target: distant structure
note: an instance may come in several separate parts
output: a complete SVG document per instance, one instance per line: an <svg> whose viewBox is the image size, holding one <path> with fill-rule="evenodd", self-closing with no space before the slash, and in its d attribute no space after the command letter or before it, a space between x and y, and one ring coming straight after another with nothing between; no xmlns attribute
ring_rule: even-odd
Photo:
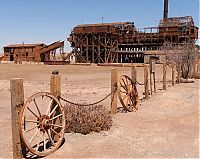
<svg viewBox="0 0 200 159"><path fill-rule="evenodd" d="M74 27L70 35L67 39L71 44L72 50L71 54L74 54L77 63L132 63L144 63L144 53L149 50L160 50L165 43L169 43L173 46L181 45L185 43L195 43L198 38L198 28L194 24L193 18L191 16L179 17L168 18L168 0L164 0L164 11L163 18L157 27L148 27L141 29L136 29L134 22L122 22L110 23L92 24L78 25Z"/></svg>
<svg viewBox="0 0 200 159"><path fill-rule="evenodd" d="M49 45L43 44L12 44L4 47L4 55L2 60L7 61L11 61L20 62L24 61L37 62L43 62L53 60L51 59L55 57L56 50L60 48L60 52L63 52L64 48L64 42L57 41Z"/></svg>

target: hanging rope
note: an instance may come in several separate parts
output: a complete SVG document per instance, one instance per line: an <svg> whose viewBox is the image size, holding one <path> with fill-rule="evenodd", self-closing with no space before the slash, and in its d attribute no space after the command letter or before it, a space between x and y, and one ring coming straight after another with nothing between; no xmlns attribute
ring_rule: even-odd
<svg viewBox="0 0 200 159"><path fill-rule="evenodd" d="M106 96L100 100L96 102L89 104L82 104L73 102L66 99L61 96L58 98L64 101L65 102L69 103L70 104L82 106L91 106L96 105L100 103L106 99L110 96L111 96L112 93L118 91L117 90L117 85L111 92L111 93L110 93Z"/></svg>

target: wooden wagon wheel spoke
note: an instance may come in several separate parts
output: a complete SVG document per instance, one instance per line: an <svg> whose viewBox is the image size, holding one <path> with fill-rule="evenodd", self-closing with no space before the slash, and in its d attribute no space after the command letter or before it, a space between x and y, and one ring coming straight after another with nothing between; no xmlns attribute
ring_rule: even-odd
<svg viewBox="0 0 200 159"><path fill-rule="evenodd" d="M45 134L43 132L43 140L44 152L46 149L46 144L45 139L46 141Z"/></svg>
<svg viewBox="0 0 200 159"><path fill-rule="evenodd" d="M135 110L133 109L138 107L137 106L139 102L138 97L139 99L137 89L135 85L131 79L127 76L126 75L122 75L119 79L118 84L119 88L118 86L118 93L119 99L121 103L125 110L130 111L130 112Z"/></svg>
<svg viewBox="0 0 200 159"><path fill-rule="evenodd" d="M33 135L29 141L30 144L38 133L39 131L39 129L37 129L34 135Z"/></svg>
<svg viewBox="0 0 200 159"><path fill-rule="evenodd" d="M62 142L64 136L66 123L65 118L65 114L63 108L60 103L58 99L53 96L52 94L44 92L39 92L30 97L24 105L22 109L22 111L20 119L20 134L24 143L29 151L33 154L42 157L42 156L46 156L52 153L57 149L58 149ZM26 131L24 126L26 121Z"/></svg>
<svg viewBox="0 0 200 159"><path fill-rule="evenodd" d="M124 85L121 84L122 87L127 91L128 90L126 86L127 86L127 85L124 80L123 78L122 80Z"/></svg>
<svg viewBox="0 0 200 159"><path fill-rule="evenodd" d="M57 133L54 129L50 128L52 131L60 137L61 137L59 133Z"/></svg>
<svg viewBox="0 0 200 159"><path fill-rule="evenodd" d="M38 121L30 120L25 120L26 122L39 123Z"/></svg>
<svg viewBox="0 0 200 159"><path fill-rule="evenodd" d="M37 128L39 126L36 126L32 128L25 131L25 133L27 133Z"/></svg>
<svg viewBox="0 0 200 159"><path fill-rule="evenodd" d="M127 93L124 91L120 90L121 93Z"/></svg>
<svg viewBox="0 0 200 159"><path fill-rule="evenodd" d="M52 144L54 147L54 142L52 138L50 132L49 134L49 130L46 131L46 132L48 136L49 140Z"/></svg>
<svg viewBox="0 0 200 159"><path fill-rule="evenodd" d="M41 113L39 109L35 99L33 100L39 114L40 117L41 115Z"/></svg>
<svg viewBox="0 0 200 159"><path fill-rule="evenodd" d="M48 115L53 103L53 99L52 98L48 106L47 110L46 115Z"/></svg>
<svg viewBox="0 0 200 159"><path fill-rule="evenodd" d="M56 109L57 109L58 105L56 105L50 113L49 116L51 116Z"/></svg>
<svg viewBox="0 0 200 159"><path fill-rule="evenodd" d="M27 106L27 110L29 110L35 117L39 119L39 117L28 107Z"/></svg>
<svg viewBox="0 0 200 159"><path fill-rule="evenodd" d="M58 115L50 119L51 120L53 120L63 115L61 114Z"/></svg>

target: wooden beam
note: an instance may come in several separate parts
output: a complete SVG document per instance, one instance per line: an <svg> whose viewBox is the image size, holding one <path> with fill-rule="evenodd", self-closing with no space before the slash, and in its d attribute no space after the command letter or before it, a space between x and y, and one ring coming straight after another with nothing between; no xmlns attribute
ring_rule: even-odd
<svg viewBox="0 0 200 159"><path fill-rule="evenodd" d="M148 75L148 66L146 63L144 66L144 83L145 95L145 99L149 99L149 88Z"/></svg>
<svg viewBox="0 0 200 159"><path fill-rule="evenodd" d="M117 92L116 86L117 88L118 78L118 70L116 69L112 69L111 72L111 90L112 92L115 88L116 90L116 91L114 91L111 95L111 113L113 114L117 113Z"/></svg>
<svg viewBox="0 0 200 159"><path fill-rule="evenodd" d="M163 65L163 90L166 90L166 74L167 70L165 62Z"/></svg>
<svg viewBox="0 0 200 159"><path fill-rule="evenodd" d="M24 103L24 93L23 84L23 80L19 78L12 78L10 82L11 102L11 114L12 130L12 134L13 152L13 157L14 159L23 158L23 154L25 154L25 152L26 148L21 139L20 132L19 134L20 128L20 114L22 110Z"/></svg>

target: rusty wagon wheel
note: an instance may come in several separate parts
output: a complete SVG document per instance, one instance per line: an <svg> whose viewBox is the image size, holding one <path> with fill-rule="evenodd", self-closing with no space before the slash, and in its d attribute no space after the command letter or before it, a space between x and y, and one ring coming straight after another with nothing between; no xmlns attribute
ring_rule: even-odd
<svg viewBox="0 0 200 159"><path fill-rule="evenodd" d="M21 113L20 124L20 134L23 142L29 151L33 154L42 157L42 156L46 156L52 153L59 148L63 140L65 130L65 126L66 124L64 111L58 99L56 98L51 94L46 92L39 92L30 97L25 103Z"/></svg>
<svg viewBox="0 0 200 159"><path fill-rule="evenodd" d="M134 111L138 109L138 105L139 101L138 92L136 86L133 82L128 76L124 75L123 75L119 78L118 85L118 96L121 103L125 110L129 111L130 112Z"/></svg>

